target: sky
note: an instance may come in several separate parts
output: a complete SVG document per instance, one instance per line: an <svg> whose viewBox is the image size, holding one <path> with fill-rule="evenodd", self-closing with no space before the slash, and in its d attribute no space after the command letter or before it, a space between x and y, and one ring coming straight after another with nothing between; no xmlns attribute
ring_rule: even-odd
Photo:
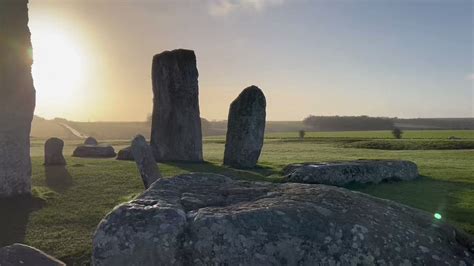
<svg viewBox="0 0 474 266"><path fill-rule="evenodd" d="M201 117L211 120L223 120L227 118L229 105L243 89L251 85L258 85L267 97L267 120L300 120L310 115L362 115L415 118L420 117L474 117L474 40L474 1L466 0L204 0L30 0L29 11L33 48L33 76L37 93L36 114L46 118L60 117L81 121L144 121L152 109L151 65L153 55L163 51L183 48L195 50L199 75Z"/></svg>

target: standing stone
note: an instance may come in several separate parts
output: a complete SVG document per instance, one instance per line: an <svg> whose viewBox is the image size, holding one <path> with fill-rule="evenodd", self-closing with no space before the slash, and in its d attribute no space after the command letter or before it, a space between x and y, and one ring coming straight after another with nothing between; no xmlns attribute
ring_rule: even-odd
<svg viewBox="0 0 474 266"><path fill-rule="evenodd" d="M35 92L31 73L32 57L32 49L28 24L28 0L1 0L0 5L0 197L7 197L31 193L31 176L30 143L29 138L35 103Z"/></svg>
<svg viewBox="0 0 474 266"><path fill-rule="evenodd" d="M147 189L150 185L161 177L159 170L151 149L146 140L142 135L138 135L133 139L131 148L132 154L134 158L140 173L145 189Z"/></svg>
<svg viewBox="0 0 474 266"><path fill-rule="evenodd" d="M45 147L44 154L45 160L44 165L66 165L66 163L65 159L63 155L63 150L64 144L63 140L62 140L58 138L49 138L45 143Z"/></svg>
<svg viewBox="0 0 474 266"><path fill-rule="evenodd" d="M241 168L250 168L256 165L262 149L264 137L266 110L266 101L263 93L257 86L251 86L247 88L231 103L228 116L228 125L225 148L224 160L224 164L232 167Z"/></svg>
<svg viewBox="0 0 474 266"><path fill-rule="evenodd" d="M189 50L177 49L179 50L168 51L155 55L153 59L152 70L152 78L154 98L152 121L151 144L155 158L159 161L176 161L199 162L203 160L202 147L202 137L198 95L198 71L196 67L196 58L193 50Z"/></svg>

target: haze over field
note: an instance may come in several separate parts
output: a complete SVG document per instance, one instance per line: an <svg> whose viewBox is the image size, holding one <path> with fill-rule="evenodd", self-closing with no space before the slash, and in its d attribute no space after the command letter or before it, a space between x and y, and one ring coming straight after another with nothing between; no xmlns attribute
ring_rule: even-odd
<svg viewBox="0 0 474 266"><path fill-rule="evenodd" d="M199 73L201 116L211 120L226 120L229 105L242 89L252 84L258 85L266 93L268 120L301 120L308 115L361 115L400 117L473 117L473 2L469 0L439 1L381 1L239 0L123 1L101 0L31 0L29 6L34 57L33 74L37 95L36 114L46 118L62 117L78 121L143 121L152 109L151 62L153 54L181 47L196 50Z"/></svg>

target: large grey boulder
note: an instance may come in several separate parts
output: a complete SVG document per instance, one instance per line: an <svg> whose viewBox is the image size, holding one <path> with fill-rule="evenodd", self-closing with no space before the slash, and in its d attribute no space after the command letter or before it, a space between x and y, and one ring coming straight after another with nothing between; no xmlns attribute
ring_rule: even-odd
<svg viewBox="0 0 474 266"><path fill-rule="evenodd" d="M106 144L92 145L87 145L83 144L77 146L72 155L73 157L94 158L112 158L116 156L116 154L114 148L110 145Z"/></svg>
<svg viewBox="0 0 474 266"><path fill-rule="evenodd" d="M352 183L378 183L384 181L413 180L419 176L417 166L414 162L399 160L358 160L354 161L345 161L337 162L315 163L291 164L284 168L284 181L289 182L317 184L323 184L339 186L343 186Z"/></svg>
<svg viewBox="0 0 474 266"><path fill-rule="evenodd" d="M300 265L429 265L443 264L447 261L451 265L473 265L474 243L470 236L439 220L434 220L431 214L390 201L332 186L289 183L281 184L236 181L224 176L213 174L195 173L181 175L171 178L160 179L135 200L118 206L101 221L94 235L92 261L94 265Z"/></svg>
<svg viewBox="0 0 474 266"><path fill-rule="evenodd" d="M17 243L12 245L0 248L0 266L16 266L20 265L25 266L65 266L66 264L51 256L35 248L22 244Z"/></svg>
<svg viewBox="0 0 474 266"><path fill-rule="evenodd" d="M134 158L132 153L131 146L128 146L118 151L116 160L123 160L134 161Z"/></svg>
<svg viewBox="0 0 474 266"><path fill-rule="evenodd" d="M35 104L35 91L31 74L32 56L32 49L28 24L28 0L18 0L16 1L0 1L0 197L7 197L31 193L31 176L30 143L29 137Z"/></svg>
<svg viewBox="0 0 474 266"><path fill-rule="evenodd" d="M250 168L256 165L262 149L264 138L266 111L266 100L262 91L257 86L250 86L242 91L242 93L231 103L228 116L228 120L224 159L224 164L236 168Z"/></svg>
<svg viewBox="0 0 474 266"><path fill-rule="evenodd" d="M45 142L44 151L44 165L66 165L66 161L63 155L63 153L64 141L58 138L50 138Z"/></svg>
<svg viewBox="0 0 474 266"><path fill-rule="evenodd" d="M161 177L159 170L151 149L145 138L141 135L137 135L132 141L131 151L136 163L140 173L145 189L149 188L150 185Z"/></svg>
<svg viewBox="0 0 474 266"><path fill-rule="evenodd" d="M179 50L168 51L155 55L153 59L152 72L153 94L154 93L151 136L151 144L156 160L161 161L176 161L199 162L203 160L201 123L200 116L198 94L198 71L196 67L196 57L192 50L177 49Z"/></svg>

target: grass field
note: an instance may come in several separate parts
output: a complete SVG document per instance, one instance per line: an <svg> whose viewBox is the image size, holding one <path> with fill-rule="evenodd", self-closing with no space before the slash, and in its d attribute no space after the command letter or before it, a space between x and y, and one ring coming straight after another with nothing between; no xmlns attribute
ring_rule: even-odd
<svg viewBox="0 0 474 266"><path fill-rule="evenodd" d="M204 139L204 152L206 164L158 164L163 175L170 176L191 171L210 172L219 173L244 179L278 182L281 178L281 168L287 164L297 162L360 159L400 159L411 160L418 164L422 177L415 181L359 186L350 188L383 198L390 199L434 213L441 213L444 219L474 234L474 149L456 150L388 150L356 148L344 146L350 142L374 139L392 141L385 138L391 138L390 132L373 131L369 132L308 132L304 140L298 140L298 132L286 133L272 133L267 136L258 168L250 170L235 170L221 166L224 149L224 137L213 137ZM71 264L87 263L90 257L92 235L101 218L117 204L131 199L144 190L134 162L118 161L111 159L87 159L73 158L69 156L79 141L68 141L64 150L68 163L67 167L42 167L43 139L32 139L32 153L34 194L46 200L10 201L0 201L0 246L13 242L24 242L41 249ZM407 131L404 136L408 141L418 139L432 142L445 141L450 135L467 140L474 139L474 131ZM128 145L130 140L109 141L117 150Z"/></svg>

